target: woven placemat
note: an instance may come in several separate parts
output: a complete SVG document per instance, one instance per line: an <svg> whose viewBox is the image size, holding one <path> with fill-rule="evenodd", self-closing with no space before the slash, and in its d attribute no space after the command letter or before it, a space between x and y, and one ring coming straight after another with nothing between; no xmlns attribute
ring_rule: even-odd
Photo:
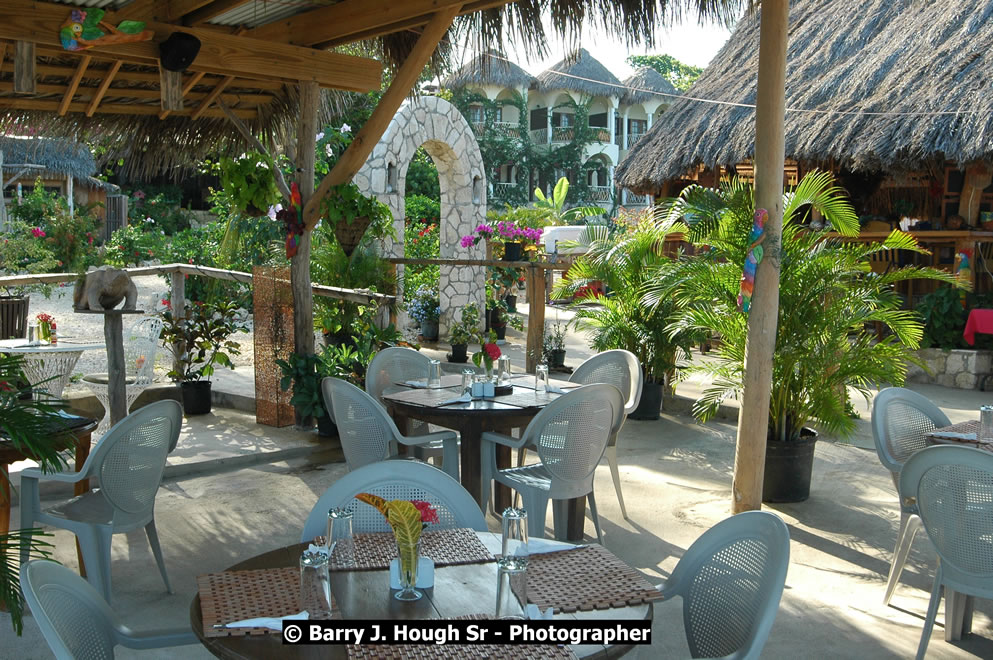
<svg viewBox="0 0 993 660"><path fill-rule="evenodd" d="M993 451L993 439L989 438L978 438L980 426L979 421L971 420L936 429L929 434L933 440L946 444L965 444L977 447L989 451ZM973 438L950 437L945 434L971 434Z"/></svg>
<svg viewBox="0 0 993 660"><path fill-rule="evenodd" d="M214 624L222 624L258 617L282 617L300 612L300 570L294 567L285 568L222 572L196 576L205 637L216 637L279 634L281 632L263 628L214 628ZM332 598L332 610L336 609Z"/></svg>
<svg viewBox="0 0 993 660"><path fill-rule="evenodd" d="M585 547L566 551L530 555L527 572L528 600L543 610L553 606L556 612L568 613L577 611L607 609L651 602L662 598L660 591L651 585L646 578L600 545L590 545Z"/></svg>
<svg viewBox="0 0 993 660"><path fill-rule="evenodd" d="M420 556L431 558L436 566L456 565L491 562L496 559L486 548L473 530L461 528L423 531L421 538ZM383 570L388 568L391 560L397 557L396 543L392 532L355 534L354 539L355 565L342 567L337 560L337 552L332 553L331 562L331 570ZM319 544L323 543L323 537L319 537L314 541Z"/></svg>
<svg viewBox="0 0 993 660"><path fill-rule="evenodd" d="M442 659L497 660L574 660L577 656L567 646L545 645L452 644L440 645L435 644L413 645L349 645L347 649L348 657L357 660L434 660ZM452 618L455 620L485 620L493 618L482 614L472 614Z"/></svg>

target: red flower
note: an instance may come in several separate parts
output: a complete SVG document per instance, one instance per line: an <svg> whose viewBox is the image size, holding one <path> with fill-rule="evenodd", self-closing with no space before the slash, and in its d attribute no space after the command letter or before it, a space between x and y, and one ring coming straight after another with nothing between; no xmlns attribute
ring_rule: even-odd
<svg viewBox="0 0 993 660"><path fill-rule="evenodd" d="M498 346L494 343L487 343L483 345L483 349L491 360L497 360L501 356L501 352Z"/></svg>
<svg viewBox="0 0 993 660"><path fill-rule="evenodd" d="M440 522L438 517L436 508L432 506L429 502L418 500L411 500L411 502L419 511L421 515L421 523L433 523L437 524Z"/></svg>
<svg viewBox="0 0 993 660"><path fill-rule="evenodd" d="M171 305L169 300L165 298L161 299L161 304L167 308L171 308Z"/></svg>

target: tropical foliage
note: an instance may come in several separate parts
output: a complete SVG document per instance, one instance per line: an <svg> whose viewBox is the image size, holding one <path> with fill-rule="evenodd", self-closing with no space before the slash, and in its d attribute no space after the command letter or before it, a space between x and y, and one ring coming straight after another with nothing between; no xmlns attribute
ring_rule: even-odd
<svg viewBox="0 0 993 660"><path fill-rule="evenodd" d="M240 355L240 345L231 337L236 333L247 333L248 329L236 304L230 301L219 300L215 301L195 301L186 306L184 315L180 317L174 315L171 307L163 313L162 341L168 346L175 346L181 342L185 347L185 351L177 357L181 367L170 371L168 375L174 380L180 382L209 380L215 371L215 365L235 369L230 357Z"/></svg>

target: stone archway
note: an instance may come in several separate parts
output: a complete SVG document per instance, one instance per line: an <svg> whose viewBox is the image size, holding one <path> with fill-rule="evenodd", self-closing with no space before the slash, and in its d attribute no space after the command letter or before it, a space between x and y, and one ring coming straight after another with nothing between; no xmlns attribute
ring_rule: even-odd
<svg viewBox="0 0 993 660"><path fill-rule="evenodd" d="M384 244L384 256L403 257L406 174L415 152L423 146L438 168L441 197L440 220L440 257L446 258L485 259L485 248L483 244L468 248L460 247L460 239L484 222L487 203L485 173L481 155L471 128L457 108L440 97L422 96L405 102L393 119L380 141L353 180L365 195L374 195L391 209L398 241L387 239ZM481 311L485 309L485 267L441 266L440 273L441 334L445 335L461 309L470 302L476 302ZM398 266L398 277L403 277L403 268Z"/></svg>

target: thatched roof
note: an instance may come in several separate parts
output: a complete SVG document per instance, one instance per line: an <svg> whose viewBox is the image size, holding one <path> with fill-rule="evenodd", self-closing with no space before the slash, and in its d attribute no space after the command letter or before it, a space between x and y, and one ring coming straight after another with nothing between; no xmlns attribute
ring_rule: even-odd
<svg viewBox="0 0 993 660"><path fill-rule="evenodd" d="M622 82L628 89L621 102L625 104L635 104L653 100L658 100L668 104L673 102L674 98L670 96L661 96L651 92L657 92L674 95L679 95L678 90L664 77L657 71L649 67L640 67L633 75Z"/></svg>
<svg viewBox="0 0 993 660"><path fill-rule="evenodd" d="M962 162L993 157L993 97L990 93L989 74L993 66L993 3L988 0L948 0L944 2L918 2L907 0L795 0L791 3L786 88L786 156L799 160L838 163L861 170L914 168L936 158ZM676 100L616 170L618 184L636 191L654 191L698 165L734 165L754 155L755 108L699 102L692 98L755 104L760 17L757 12L742 19L730 39L682 99Z"/></svg>
<svg viewBox="0 0 993 660"><path fill-rule="evenodd" d="M70 175L77 179L86 179L96 173L96 164L89 149L84 145L66 140L60 140L44 138L21 138L0 136L0 152L3 152L3 161L6 169L19 165L39 165L43 167L46 174L64 177ZM42 172L32 168L32 172Z"/></svg>
<svg viewBox="0 0 993 660"><path fill-rule="evenodd" d="M508 88L523 87L527 88L535 81L535 77L519 66L509 61L502 55L495 51L489 51L475 56L452 74L443 80L443 86L450 89L460 89L474 85L490 84Z"/></svg>
<svg viewBox="0 0 993 660"><path fill-rule="evenodd" d="M567 90L590 96L621 96L625 91L619 79L585 49L579 50L538 75L538 88L542 91Z"/></svg>

